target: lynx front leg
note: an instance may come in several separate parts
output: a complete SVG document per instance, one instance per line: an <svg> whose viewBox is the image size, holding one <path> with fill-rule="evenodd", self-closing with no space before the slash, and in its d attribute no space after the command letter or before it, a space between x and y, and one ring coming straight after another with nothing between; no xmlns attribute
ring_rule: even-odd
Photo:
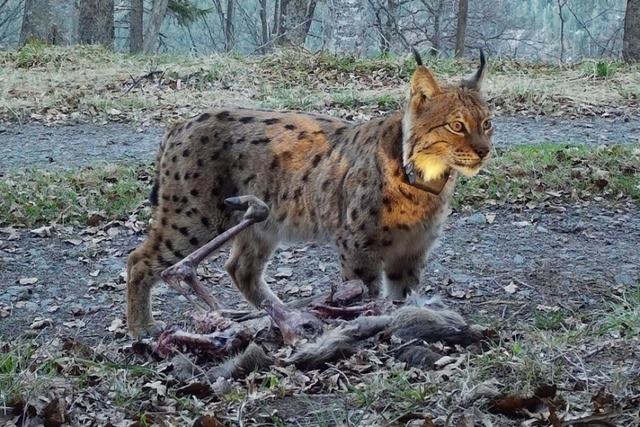
<svg viewBox="0 0 640 427"><path fill-rule="evenodd" d="M247 300L257 308L264 308L279 328L282 334L285 344L290 345L294 344L301 335L315 334L322 329L322 322L311 314L287 308L284 304L272 291L263 279L264 268L276 246L277 242L255 229L251 229L236 238L231 251L230 257L225 266L231 278Z"/></svg>
<svg viewBox="0 0 640 427"><path fill-rule="evenodd" d="M264 280L263 277L264 268L277 244L276 241L265 236L253 229L251 229L236 237L233 243L229 258L225 265L227 271L236 286L241 292L248 302L260 309L264 301L269 300L281 303L277 296L273 293Z"/></svg>
<svg viewBox="0 0 640 427"><path fill-rule="evenodd" d="M420 274L424 260L424 254L420 253L411 255L402 254L402 256L395 257L389 260L385 260L384 267L384 297L394 300L402 300L412 291L419 287L420 278Z"/></svg>
<svg viewBox="0 0 640 427"><path fill-rule="evenodd" d="M343 249L340 254L342 275L343 281L357 280L361 280L367 288L369 298L377 298L380 292L381 274L381 260L379 255L376 251L358 250L354 249Z"/></svg>

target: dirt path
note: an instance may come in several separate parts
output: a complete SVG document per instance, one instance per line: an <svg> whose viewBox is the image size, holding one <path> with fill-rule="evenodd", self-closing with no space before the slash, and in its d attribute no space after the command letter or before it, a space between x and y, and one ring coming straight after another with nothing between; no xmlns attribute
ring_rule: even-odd
<svg viewBox="0 0 640 427"><path fill-rule="evenodd" d="M63 169L103 162L121 161L138 162L152 159L163 130L160 126L137 127L129 124L110 123L101 125L89 124L49 127L40 124L12 125L0 125L0 171L27 167ZM496 117L495 122L496 127L495 146L502 147L517 144L537 142L552 142L598 144L625 143L640 143L640 119L606 118L601 117L572 119L541 117L537 118L523 117Z"/></svg>

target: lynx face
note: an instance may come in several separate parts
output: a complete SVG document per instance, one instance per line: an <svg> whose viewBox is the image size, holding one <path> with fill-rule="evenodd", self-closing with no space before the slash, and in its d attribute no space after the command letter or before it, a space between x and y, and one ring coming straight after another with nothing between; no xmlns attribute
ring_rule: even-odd
<svg viewBox="0 0 640 427"><path fill-rule="evenodd" d="M486 163L490 156L493 127L488 106L480 96L479 91L480 85L485 72L485 62L482 56L481 66L473 79L463 82L459 86L441 87L428 69L423 66L418 67L412 78L409 104L403 119L403 157L405 169L412 170L425 180L437 179L447 174L453 169L467 176L475 175Z"/></svg>

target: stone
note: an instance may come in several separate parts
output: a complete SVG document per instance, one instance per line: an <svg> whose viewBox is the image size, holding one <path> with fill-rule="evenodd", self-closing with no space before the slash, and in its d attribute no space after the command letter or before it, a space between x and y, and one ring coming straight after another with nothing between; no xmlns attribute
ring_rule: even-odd
<svg viewBox="0 0 640 427"><path fill-rule="evenodd" d="M467 218L467 222L471 224L478 225L483 225L487 223L486 218L484 214L480 213L476 213Z"/></svg>
<svg viewBox="0 0 640 427"><path fill-rule="evenodd" d="M624 286L629 287L634 286L635 282L636 282L631 275L625 272L622 272L615 275L614 278L615 283L620 286Z"/></svg>

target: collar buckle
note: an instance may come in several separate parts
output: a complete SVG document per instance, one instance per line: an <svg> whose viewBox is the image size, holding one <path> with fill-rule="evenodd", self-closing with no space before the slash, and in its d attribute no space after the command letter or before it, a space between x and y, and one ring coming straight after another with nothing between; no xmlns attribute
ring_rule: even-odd
<svg viewBox="0 0 640 427"><path fill-rule="evenodd" d="M448 181L450 176L450 170L448 170L439 178L427 181L422 180L414 171L413 164L409 163L403 167L408 184L418 189L438 196L441 193Z"/></svg>

